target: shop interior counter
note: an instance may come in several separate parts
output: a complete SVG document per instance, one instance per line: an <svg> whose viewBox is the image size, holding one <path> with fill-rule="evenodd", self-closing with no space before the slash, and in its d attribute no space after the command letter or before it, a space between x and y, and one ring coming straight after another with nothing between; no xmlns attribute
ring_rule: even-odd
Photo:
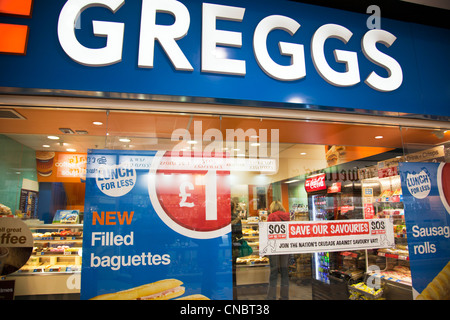
<svg viewBox="0 0 450 320"><path fill-rule="evenodd" d="M34 245L32 253L26 264L19 270L5 277L6 280L15 280L15 297L38 296L66 295L71 294L79 295L80 291L81 268L82 258L83 224L41 224L28 226L32 232L34 241Z"/></svg>
<svg viewBox="0 0 450 320"><path fill-rule="evenodd" d="M253 250L252 254L244 257L240 257L236 259L236 284L239 285L261 284L268 283L270 272L270 266L268 257L259 257L259 228L258 221L250 221L244 220L242 223L243 238Z"/></svg>

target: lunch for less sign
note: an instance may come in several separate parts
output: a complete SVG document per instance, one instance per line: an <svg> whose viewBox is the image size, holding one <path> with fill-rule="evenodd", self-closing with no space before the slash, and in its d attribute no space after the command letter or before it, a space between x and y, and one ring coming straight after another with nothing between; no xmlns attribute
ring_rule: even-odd
<svg viewBox="0 0 450 320"><path fill-rule="evenodd" d="M0 55L0 86L45 89L56 89L167 95L276 102L327 106L379 110L380 106L386 111L402 111L407 113L448 115L447 107L450 97L445 94L449 69L445 53L450 49L448 30L382 19L382 29L367 29L368 15L359 14L287 1L250 0L246 1L220 0L213 3L200 1L150 0L133 1L117 0L35 0L30 24L26 56ZM2 18L8 26L16 22L14 17Z"/></svg>
<svg viewBox="0 0 450 320"><path fill-rule="evenodd" d="M412 279L413 295L415 299L428 300L450 300L450 163L442 163L408 162L399 164L399 172L401 179L403 197L404 201L409 253Z"/></svg>
<svg viewBox="0 0 450 320"><path fill-rule="evenodd" d="M159 166L165 162L170 162L172 155L166 152L90 150L87 156L87 163L81 295L81 299L173 299L177 298L200 299L232 299L232 280L230 226L231 221L229 172L203 166L201 170L184 170Z"/></svg>

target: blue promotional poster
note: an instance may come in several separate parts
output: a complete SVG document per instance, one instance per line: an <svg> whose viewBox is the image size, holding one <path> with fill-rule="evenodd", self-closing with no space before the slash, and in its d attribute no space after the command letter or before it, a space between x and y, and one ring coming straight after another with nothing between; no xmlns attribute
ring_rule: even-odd
<svg viewBox="0 0 450 320"><path fill-rule="evenodd" d="M412 277L413 293L414 299L425 300L450 300L450 294L450 185L450 163L425 163L417 162L415 163L400 163L399 169L401 177L402 189L404 200L410 262Z"/></svg>
<svg viewBox="0 0 450 320"><path fill-rule="evenodd" d="M198 170L178 165L180 157L171 156L170 152L107 150L89 150L87 161L83 254L81 299L118 300L157 300L180 299L201 300L232 299L231 228L229 172L209 169L207 165Z"/></svg>

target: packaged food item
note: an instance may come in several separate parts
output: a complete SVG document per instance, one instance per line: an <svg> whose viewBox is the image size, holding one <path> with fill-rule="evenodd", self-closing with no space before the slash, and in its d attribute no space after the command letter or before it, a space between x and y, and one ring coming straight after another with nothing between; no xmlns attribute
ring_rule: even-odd
<svg viewBox="0 0 450 320"><path fill-rule="evenodd" d="M392 196L392 191L390 189L386 189L388 190L385 190L381 193L380 198L383 202L383 199L388 198Z"/></svg>
<svg viewBox="0 0 450 320"><path fill-rule="evenodd" d="M383 292L382 288L377 289L366 285L364 282L362 282L348 286L350 295L349 299L352 300L377 300L382 299Z"/></svg>
<svg viewBox="0 0 450 320"><path fill-rule="evenodd" d="M0 215L11 215L12 213L10 208L5 205L4 205L0 203Z"/></svg>
<svg viewBox="0 0 450 320"><path fill-rule="evenodd" d="M236 264L256 264L269 263L269 259L266 257L261 257L257 255L249 255L251 256L237 258L236 260Z"/></svg>

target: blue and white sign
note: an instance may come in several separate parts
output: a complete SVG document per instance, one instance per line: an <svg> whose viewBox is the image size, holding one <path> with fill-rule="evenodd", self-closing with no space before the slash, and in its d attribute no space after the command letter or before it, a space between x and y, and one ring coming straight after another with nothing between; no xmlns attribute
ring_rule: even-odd
<svg viewBox="0 0 450 320"><path fill-rule="evenodd" d="M27 23L29 30L26 56L0 54L0 87L124 93L254 101L278 103L287 108L322 106L351 110L360 109L413 114L449 116L450 94L448 76L450 69L447 54L450 50L450 30L383 18L383 10L381 6L381 29L367 29L369 15L282 0L221 0L209 3L198 0L51 0L35 0L31 19L26 20L11 16L0 16L0 23Z"/></svg>
<svg viewBox="0 0 450 320"><path fill-rule="evenodd" d="M166 170L159 171L158 166L166 152L138 151L88 150L86 186L81 294L81 299L137 299L162 300L183 298L190 299L232 299L231 232L230 193L226 174L199 171L181 172ZM215 188L215 203L205 204L205 193L211 192L211 188ZM219 207L212 218L209 210L215 206ZM181 192L187 180L190 187L185 193ZM203 184L207 174L212 184ZM190 207L181 207L183 201L191 203Z"/></svg>
<svg viewBox="0 0 450 320"><path fill-rule="evenodd" d="M405 212L410 263L412 276L413 294L416 299L433 300L450 300L450 168L450 164L444 163L408 163L399 163Z"/></svg>

